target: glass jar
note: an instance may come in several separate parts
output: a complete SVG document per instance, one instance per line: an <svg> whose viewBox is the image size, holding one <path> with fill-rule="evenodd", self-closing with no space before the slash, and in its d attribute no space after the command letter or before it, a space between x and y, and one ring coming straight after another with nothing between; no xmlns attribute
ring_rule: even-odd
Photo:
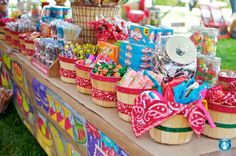
<svg viewBox="0 0 236 156"><path fill-rule="evenodd" d="M218 79L218 76L220 72L221 60L221 58L217 57L208 57L206 62L207 70L205 80L211 85L209 86L213 86L217 83Z"/></svg>
<svg viewBox="0 0 236 156"><path fill-rule="evenodd" d="M201 42L202 44L202 32L204 29L203 27L196 25L198 26L192 26L191 29L192 36L191 34L190 39L194 44L197 50L197 52L201 53L203 52L203 48Z"/></svg>
<svg viewBox="0 0 236 156"><path fill-rule="evenodd" d="M197 68L195 76L196 80L200 83L203 83L204 81L204 76L206 72L206 61L207 57L204 55L200 53L198 53L197 56Z"/></svg>
<svg viewBox="0 0 236 156"><path fill-rule="evenodd" d="M202 42L203 48L203 54L206 55L213 57L217 56L216 55L216 46L217 40L218 30L214 28L205 28L205 30L203 32L203 38Z"/></svg>

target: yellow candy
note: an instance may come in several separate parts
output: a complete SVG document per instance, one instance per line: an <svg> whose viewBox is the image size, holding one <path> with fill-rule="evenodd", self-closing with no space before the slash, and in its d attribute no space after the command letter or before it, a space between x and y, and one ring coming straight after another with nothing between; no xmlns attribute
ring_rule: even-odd
<svg viewBox="0 0 236 156"><path fill-rule="evenodd" d="M68 44L67 46L66 44L64 47L65 50L69 48Z"/></svg>

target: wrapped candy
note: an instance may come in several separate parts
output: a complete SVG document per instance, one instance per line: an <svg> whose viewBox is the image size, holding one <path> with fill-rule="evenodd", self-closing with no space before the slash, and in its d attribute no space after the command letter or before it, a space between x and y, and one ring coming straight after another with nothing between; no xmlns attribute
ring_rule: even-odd
<svg viewBox="0 0 236 156"><path fill-rule="evenodd" d="M22 15L21 19L19 19L15 21L6 23L6 27L12 31L15 32L30 32L35 30L36 28L37 27L33 24L32 24L33 22L31 18L29 16L25 15L24 16Z"/></svg>
<svg viewBox="0 0 236 156"><path fill-rule="evenodd" d="M235 106L236 106L236 99L235 90L231 91L225 91L223 88L223 86L214 86L216 87L212 87L209 91L208 89L207 97L208 103L216 104L220 105ZM235 84L234 85L235 87Z"/></svg>
<svg viewBox="0 0 236 156"><path fill-rule="evenodd" d="M229 90L232 91L236 89L233 89L236 85L231 85L234 84L235 84L236 80L236 73L232 71L222 71L219 73L218 80L218 84L223 86L225 90Z"/></svg>
<svg viewBox="0 0 236 156"><path fill-rule="evenodd" d="M38 60L42 63L49 67L50 65L54 63L54 62L58 57L59 54L61 50L60 50L58 45L58 41L52 38L41 38L34 41L36 46L34 58Z"/></svg>
<svg viewBox="0 0 236 156"><path fill-rule="evenodd" d="M156 86L155 85L151 79L153 78L154 79L158 82L161 83L163 79L163 75L157 74L151 71L139 71L137 72L129 68L126 73L123 77L119 83L120 86L129 88L144 89L150 89L154 87L152 86Z"/></svg>
<svg viewBox="0 0 236 156"><path fill-rule="evenodd" d="M80 59L84 59L90 54L96 55L94 54L96 54L98 50L98 46L97 45L87 44L80 45L78 44L68 44L64 46L64 51L62 51L61 55L68 58Z"/></svg>
<svg viewBox="0 0 236 156"><path fill-rule="evenodd" d="M126 40L128 37L128 28L125 22L125 21L122 20L117 18L106 18L102 17L96 21L90 22L90 26L96 31L97 40L100 41L106 41L109 39L113 39L117 41L118 40Z"/></svg>
<svg viewBox="0 0 236 156"><path fill-rule="evenodd" d="M123 76L126 72L127 71L127 67L123 67L119 65L116 65L115 62L112 61L108 62L102 60L100 61L96 64L94 70L93 68L92 72L98 75L112 77L123 77Z"/></svg>

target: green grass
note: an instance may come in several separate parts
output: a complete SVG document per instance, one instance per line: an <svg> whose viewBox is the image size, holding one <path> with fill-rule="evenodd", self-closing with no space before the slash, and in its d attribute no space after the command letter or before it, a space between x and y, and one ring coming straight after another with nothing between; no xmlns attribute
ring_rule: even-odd
<svg viewBox="0 0 236 156"><path fill-rule="evenodd" d="M217 56L220 57L221 57L222 61L221 69L227 69L236 70L236 39L221 39L223 40L219 40L217 44Z"/></svg>
<svg viewBox="0 0 236 156"><path fill-rule="evenodd" d="M159 5L174 6L185 6L185 4L181 2L179 2L176 0L153 0L153 4L155 5Z"/></svg>
<svg viewBox="0 0 236 156"><path fill-rule="evenodd" d="M12 103L7 110L8 111L4 114L0 114L0 155L3 156L42 156L46 155L45 153L36 140L26 127L25 127L17 113L15 108Z"/></svg>

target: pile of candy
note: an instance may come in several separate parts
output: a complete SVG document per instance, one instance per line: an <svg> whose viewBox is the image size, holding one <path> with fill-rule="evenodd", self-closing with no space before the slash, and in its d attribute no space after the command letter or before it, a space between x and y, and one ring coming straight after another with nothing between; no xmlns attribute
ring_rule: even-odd
<svg viewBox="0 0 236 156"><path fill-rule="evenodd" d="M163 79L163 76L159 74L157 74L151 71L139 71L137 72L129 68L126 73L123 77L119 83L120 86L129 88L144 89L152 89L154 85L154 84L151 79L155 79L158 83L161 83Z"/></svg>
<svg viewBox="0 0 236 156"><path fill-rule="evenodd" d="M72 3L76 3L80 5L93 6L97 6L101 7L105 5L108 6L106 5L112 6L120 4L124 4L128 2L128 0L96 0L98 1L90 0L70 0Z"/></svg>
<svg viewBox="0 0 236 156"><path fill-rule="evenodd" d="M87 58L88 55L91 54L95 55L96 54L98 50L98 46L96 45L90 44L88 43L86 44L81 45L77 44L73 44L65 45L64 47L64 51L61 52L61 55L68 58L75 59L83 59Z"/></svg>
<svg viewBox="0 0 236 156"><path fill-rule="evenodd" d="M111 60L110 62L107 62L103 60L100 61L96 64L94 69L91 71L95 74L103 76L114 77L123 77L126 72L128 67L127 66L123 67L120 65L116 65L116 63L115 62Z"/></svg>
<svg viewBox="0 0 236 156"><path fill-rule="evenodd" d="M98 41L106 41L109 39L113 39L117 41L118 40L126 40L128 37L128 29L127 24L123 20L116 18L106 18L102 17L96 21L90 22L90 26L96 31L96 36Z"/></svg>
<svg viewBox="0 0 236 156"><path fill-rule="evenodd" d="M235 87L230 87L233 88L231 91L227 91L221 86L215 86L208 90L207 97L208 104L209 103L221 105L232 106L234 106L235 108L236 104L236 86L234 81L232 84Z"/></svg>
<svg viewBox="0 0 236 156"><path fill-rule="evenodd" d="M28 16L22 16L21 19L18 20L14 22L8 22L6 25L6 27L10 30L14 32L30 32L35 30L36 28L36 27L33 23L32 25L32 21L30 17Z"/></svg>
<svg viewBox="0 0 236 156"><path fill-rule="evenodd" d="M52 38L40 38L35 40L35 53L34 58L35 58L48 67L52 64L53 64L56 59L57 59L59 54L61 50L59 47L58 41Z"/></svg>
<svg viewBox="0 0 236 156"><path fill-rule="evenodd" d="M236 73L232 71L222 71L219 73L218 80L218 84L224 87L225 90L229 90L230 91L235 90L234 88L236 87L235 82L236 84Z"/></svg>

